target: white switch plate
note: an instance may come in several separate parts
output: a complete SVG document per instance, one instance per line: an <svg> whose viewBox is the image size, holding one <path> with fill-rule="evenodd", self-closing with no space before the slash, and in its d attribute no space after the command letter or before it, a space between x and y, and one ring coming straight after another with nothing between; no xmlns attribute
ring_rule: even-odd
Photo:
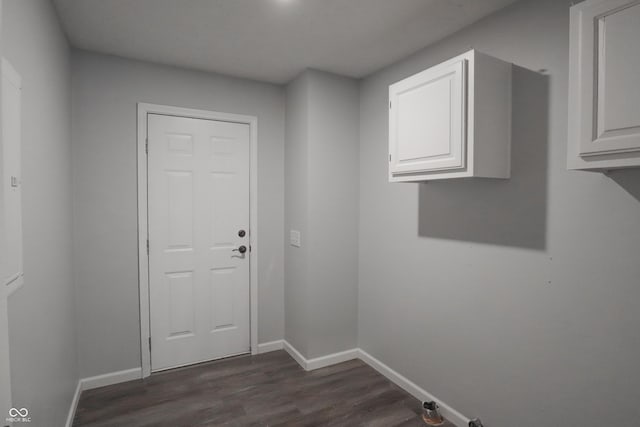
<svg viewBox="0 0 640 427"><path fill-rule="evenodd" d="M290 242L291 246L297 247L301 247L301 235L300 231L294 230L290 230Z"/></svg>

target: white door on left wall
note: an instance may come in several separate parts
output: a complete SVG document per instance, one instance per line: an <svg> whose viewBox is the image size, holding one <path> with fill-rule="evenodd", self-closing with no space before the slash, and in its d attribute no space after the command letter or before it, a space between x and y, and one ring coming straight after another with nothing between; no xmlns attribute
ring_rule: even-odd
<svg viewBox="0 0 640 427"><path fill-rule="evenodd" d="M247 124L148 114L148 207L151 362L152 372L250 352L250 253L249 238L250 128Z"/></svg>

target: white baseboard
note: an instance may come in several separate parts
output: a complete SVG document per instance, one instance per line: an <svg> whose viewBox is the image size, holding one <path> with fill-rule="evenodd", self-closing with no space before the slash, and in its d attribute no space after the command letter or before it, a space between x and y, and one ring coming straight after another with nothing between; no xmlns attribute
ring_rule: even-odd
<svg viewBox="0 0 640 427"><path fill-rule="evenodd" d="M82 391L93 389L106 386L143 378L142 377L142 367L119 371L105 374L92 377L84 378L80 380Z"/></svg>
<svg viewBox="0 0 640 427"><path fill-rule="evenodd" d="M273 351L282 350L284 347L284 341L282 340L278 340L274 341L263 343L258 344L258 349L257 354L261 354Z"/></svg>
<svg viewBox="0 0 640 427"><path fill-rule="evenodd" d="M351 349L344 351L335 353L307 360L307 370L313 370L333 365L351 360L358 359L358 349Z"/></svg>
<svg viewBox="0 0 640 427"><path fill-rule="evenodd" d="M69 410L66 423L66 427L72 427L73 422L82 391L89 390L101 387L120 383L142 378L142 367L130 369L86 378L79 379Z"/></svg>
<svg viewBox="0 0 640 427"><path fill-rule="evenodd" d="M329 366L358 358L358 349L352 349L327 355L311 359L307 359L294 347L286 341L283 341L284 348L305 370L309 371Z"/></svg>
<svg viewBox="0 0 640 427"><path fill-rule="evenodd" d="M391 368L362 349L358 349L359 358L391 381L422 402L427 401L436 401L440 407L442 415L458 427L468 427L469 419L456 410L439 399L396 371Z"/></svg>
<svg viewBox="0 0 640 427"><path fill-rule="evenodd" d="M283 343L284 350L297 362L303 369L308 370L307 367L307 361L302 354L289 343L285 340Z"/></svg>
<svg viewBox="0 0 640 427"><path fill-rule="evenodd" d="M79 380L71 403L66 422L65 427L72 427L76 411L80 397L81 391L82 391L81 386L81 381Z"/></svg>

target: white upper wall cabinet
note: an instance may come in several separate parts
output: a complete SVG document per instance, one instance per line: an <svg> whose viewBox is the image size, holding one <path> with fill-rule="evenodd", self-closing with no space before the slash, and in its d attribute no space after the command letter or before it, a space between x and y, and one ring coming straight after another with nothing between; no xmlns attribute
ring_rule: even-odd
<svg viewBox="0 0 640 427"><path fill-rule="evenodd" d="M569 124L568 169L601 170L640 166L640 1L618 0L588 0L571 8L570 65L569 90Z"/></svg>
<svg viewBox="0 0 640 427"><path fill-rule="evenodd" d="M2 168L0 178L0 272L1 284L0 295L7 295L23 283L22 240L21 197L21 78L8 61L3 58L0 70L2 83L0 96L1 100L1 124L2 130L0 144L0 160Z"/></svg>
<svg viewBox="0 0 640 427"><path fill-rule="evenodd" d="M510 178L511 64L473 50L393 84L389 88L389 182L411 182L453 178L477 177L496 178Z"/></svg>

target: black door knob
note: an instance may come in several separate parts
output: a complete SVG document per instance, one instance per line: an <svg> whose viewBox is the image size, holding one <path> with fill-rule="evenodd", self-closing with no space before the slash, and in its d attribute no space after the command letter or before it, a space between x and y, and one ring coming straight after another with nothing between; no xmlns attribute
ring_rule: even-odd
<svg viewBox="0 0 640 427"><path fill-rule="evenodd" d="M247 249L246 246L242 245L237 248L238 249L233 249L233 251L236 251L241 253L242 254L246 253Z"/></svg>
<svg viewBox="0 0 640 427"><path fill-rule="evenodd" d="M245 230L239 230L238 235L240 237L245 237L246 233Z"/></svg>

